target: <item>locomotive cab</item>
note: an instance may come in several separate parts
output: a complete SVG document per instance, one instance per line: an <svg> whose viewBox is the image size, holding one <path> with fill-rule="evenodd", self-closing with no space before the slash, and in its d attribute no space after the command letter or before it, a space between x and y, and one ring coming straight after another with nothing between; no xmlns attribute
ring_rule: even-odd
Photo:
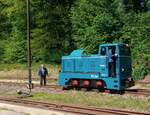
<svg viewBox="0 0 150 115"><path fill-rule="evenodd" d="M105 45L100 45L99 52L99 54L102 58L101 57L103 65L101 68L101 73L105 73L105 76L114 78L118 78L120 88L118 89L124 89L126 88L134 85L134 82L132 78L131 77L132 72L131 61L131 56L130 47L126 44L103 44ZM116 81L117 83L117 80Z"/></svg>

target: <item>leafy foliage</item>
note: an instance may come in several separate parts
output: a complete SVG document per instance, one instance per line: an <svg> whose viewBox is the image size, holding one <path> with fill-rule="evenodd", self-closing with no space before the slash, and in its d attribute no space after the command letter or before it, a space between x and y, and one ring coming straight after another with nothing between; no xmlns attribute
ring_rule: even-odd
<svg viewBox="0 0 150 115"><path fill-rule="evenodd" d="M130 3L124 3L124 0L93 0L95 1L87 0L76 0L75 4L74 5L71 10L71 19L73 27L73 38L77 47L85 48L86 50L90 52L95 51L96 44L103 43L119 42L123 42L128 44L130 45L132 50L133 70L133 75L135 79L142 79L144 75L150 74L150 64L149 66L150 60L150 52L150 42L149 38L150 38L149 34L150 24L149 26L150 18L150 11L148 11L142 10L137 1L134 1ZM128 9L131 7L128 7L130 4L133 5L132 9ZM145 5L149 6L149 2L148 1ZM149 7L146 8L149 9Z"/></svg>
<svg viewBox="0 0 150 115"><path fill-rule="evenodd" d="M77 44L77 46L82 47L90 51L90 50L92 51L96 43L97 44L102 43L106 43L111 42L116 40L119 35L120 37L120 30L122 26L122 24L120 21L118 16L121 15L115 10L117 10L117 6L115 6L114 1L106 0L93 0L95 1L87 0L77 0L74 6L71 10L71 16L74 34L73 33L73 38L74 38Z"/></svg>
<svg viewBox="0 0 150 115"><path fill-rule="evenodd" d="M150 44L150 37L149 33L150 29L150 1L148 0L31 0L31 33L32 57L34 62L60 62L60 57L69 53L76 48L85 48L89 52L95 52L98 44L106 43L121 42L128 43L131 47L132 51L133 71L133 75L135 79L142 79L145 75L150 74L150 48L149 50ZM27 53L26 42L26 2L23 0L0 0L0 55L0 61L4 63L22 63L26 62Z"/></svg>
<svg viewBox="0 0 150 115"><path fill-rule="evenodd" d="M32 33L33 41L32 39L33 47L33 52L34 60L37 61L42 60L47 61L45 62L52 61L59 62L61 54L63 54L62 52L66 53L70 50L68 49L72 49L71 42L71 36L70 38L71 33L70 21L68 16L70 7L69 7L71 2L68 1L70 0L62 0L64 1L59 0L55 1L55 0L50 1L46 0L36 2L38 1L36 0L32 0L32 7L33 5L32 14L33 14Z"/></svg>
<svg viewBox="0 0 150 115"><path fill-rule="evenodd" d="M12 63L17 63L17 62L21 63L26 61L26 47L25 30L26 32L25 23L26 25L24 18L25 20L25 1L23 0L15 0L13 1L3 1L3 2L5 6L4 12L6 17L7 17L7 24L8 22L10 26L9 27L5 27L5 24L3 28L9 29L10 31L8 35L7 34L8 38L4 38L6 39L4 47L4 57L3 61L5 62Z"/></svg>
<svg viewBox="0 0 150 115"><path fill-rule="evenodd" d="M137 79L142 79L142 76L144 76L148 74L150 74L150 42L149 38L150 38L149 30L150 32L150 12L145 12L147 13L141 13L137 14L134 16L134 20L127 20L126 23L123 28L123 36L127 42L129 42L131 46L132 51L133 63L133 74L136 80ZM133 14L132 15L133 17Z"/></svg>

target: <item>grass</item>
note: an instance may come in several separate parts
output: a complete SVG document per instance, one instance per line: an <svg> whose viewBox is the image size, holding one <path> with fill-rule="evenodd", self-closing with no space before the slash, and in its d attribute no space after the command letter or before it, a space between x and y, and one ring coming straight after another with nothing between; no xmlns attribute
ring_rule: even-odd
<svg viewBox="0 0 150 115"><path fill-rule="evenodd" d="M140 83L141 87L145 88L150 89L150 84L141 84Z"/></svg>
<svg viewBox="0 0 150 115"><path fill-rule="evenodd" d="M59 103L71 104L76 105L88 106L101 107L119 108L127 109L131 110L142 111L150 111L150 98L140 98L124 95L122 96L118 95L114 95L100 94L93 92L87 92L69 91L65 92L67 93L61 94L49 94L44 92L42 93L35 93L34 92L33 97L29 98L33 100L34 100L50 102Z"/></svg>
<svg viewBox="0 0 150 115"><path fill-rule="evenodd" d="M150 84L138 83L135 84L135 85L130 88L131 89L149 89L150 91Z"/></svg>
<svg viewBox="0 0 150 115"><path fill-rule="evenodd" d="M0 71L8 71L18 69L24 70L28 67L27 66L26 64L0 64Z"/></svg>
<svg viewBox="0 0 150 115"><path fill-rule="evenodd" d="M0 64L0 77L21 77L23 78L28 76L28 72L27 65L25 64ZM50 77L57 77L58 75L58 73L60 69L60 65L56 64L45 64L46 68L47 67L49 74ZM33 64L32 65L32 75L33 77L37 77L37 72L40 66L40 65L39 63L35 63Z"/></svg>

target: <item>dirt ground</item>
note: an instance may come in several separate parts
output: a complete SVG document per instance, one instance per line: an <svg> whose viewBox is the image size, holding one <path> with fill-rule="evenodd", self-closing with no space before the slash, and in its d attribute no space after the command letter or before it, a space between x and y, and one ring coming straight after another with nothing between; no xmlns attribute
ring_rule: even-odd
<svg viewBox="0 0 150 115"><path fill-rule="evenodd" d="M28 114L17 112L9 110L0 110L0 115L28 115ZM1 108L0 107L0 109L1 109ZM2 107L2 109L3 109L3 108Z"/></svg>
<svg viewBox="0 0 150 115"><path fill-rule="evenodd" d="M11 84L7 83L9 84L4 83L0 83L0 95L2 96L6 95L10 96L16 94L17 96L17 91L19 91L19 90L23 92L28 93L29 91L29 90L26 85L22 86L20 86L16 84ZM54 93L58 93L56 94L61 93L62 93L64 92L60 89L55 90L51 88L48 88L43 86L41 87L34 87L32 90L33 94L35 92L39 92Z"/></svg>
<svg viewBox="0 0 150 115"><path fill-rule="evenodd" d="M0 104L0 115L73 115L70 113L60 112L58 111L48 110L37 108L28 107L16 105L1 103Z"/></svg>
<svg viewBox="0 0 150 115"><path fill-rule="evenodd" d="M141 82L150 83L150 75L149 75L147 76L146 76L144 80L141 80Z"/></svg>

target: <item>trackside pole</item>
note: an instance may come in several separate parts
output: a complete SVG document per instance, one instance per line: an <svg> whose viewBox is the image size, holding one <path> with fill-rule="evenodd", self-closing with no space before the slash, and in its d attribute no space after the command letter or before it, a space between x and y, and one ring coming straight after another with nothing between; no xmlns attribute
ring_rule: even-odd
<svg viewBox="0 0 150 115"><path fill-rule="evenodd" d="M32 73L31 68L32 64L31 57L31 46L30 33L30 0L26 0L27 10L27 42L28 56L28 75L29 83L28 84L30 92L31 94L32 84L32 78L31 80L32 76Z"/></svg>

